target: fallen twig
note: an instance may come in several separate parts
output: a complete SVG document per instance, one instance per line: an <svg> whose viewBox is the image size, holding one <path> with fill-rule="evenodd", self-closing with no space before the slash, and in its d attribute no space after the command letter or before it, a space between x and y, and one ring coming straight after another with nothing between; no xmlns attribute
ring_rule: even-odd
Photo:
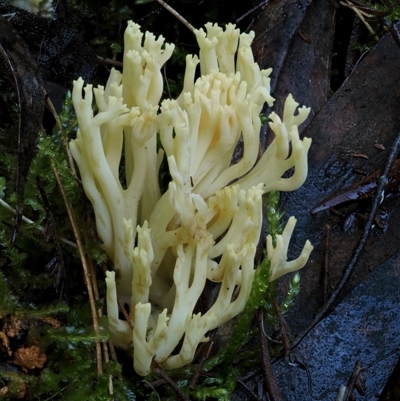
<svg viewBox="0 0 400 401"><path fill-rule="evenodd" d="M214 344L214 343L215 342L211 341L209 343L205 343L204 345L205 349L201 350L203 351L201 357L194 373L191 380L189 387L192 391L196 387L201 373L205 362L206 362L209 357Z"/></svg>
<svg viewBox="0 0 400 401"><path fill-rule="evenodd" d="M328 291L329 271L330 249L330 240L331 226L327 223L325 227L326 229L325 245L323 267L322 271L323 291L323 300L324 304L327 302L328 298Z"/></svg>
<svg viewBox="0 0 400 401"><path fill-rule="evenodd" d="M158 367L154 369L155 374L156 373L172 387L176 394L178 398L182 401L190 401L190 400L183 392L178 386L161 368Z"/></svg>
<svg viewBox="0 0 400 401"><path fill-rule="evenodd" d="M271 0L264 0L256 6L251 9L241 16L237 18L235 22L238 23L244 19L244 18L258 10L258 9L263 7Z"/></svg>
<svg viewBox="0 0 400 401"><path fill-rule="evenodd" d="M269 396L271 401L283 401L283 397L278 386L276 382L271 363L271 359L269 355L268 346L264 329L264 318L262 309L260 308L257 315L259 332L259 337L261 346L262 356L262 369L264 376L264 380L267 390Z"/></svg>
<svg viewBox="0 0 400 401"><path fill-rule="evenodd" d="M96 307L90 271L90 267L87 260L83 245L81 236L72 206L67 198L61 179L55 166L53 161L51 160L51 167L64 201L74 234L84 273L85 283L87 287L94 329L97 335L99 332L99 319ZM101 345L99 341L96 341L96 354L98 374L101 375L103 372L101 352Z"/></svg>
<svg viewBox="0 0 400 401"><path fill-rule="evenodd" d="M362 366L361 361L357 361L355 365L355 367L349 379L347 386L341 386L341 389L343 389L343 391L339 392L338 397L337 395L336 401L349 401L353 399L353 392L359 380L362 369Z"/></svg>
<svg viewBox="0 0 400 401"><path fill-rule="evenodd" d="M46 230L43 226L39 225L35 222L24 215L21 215L21 220L26 223L29 224L35 225L38 230L44 234ZM15 214L16 213L16 209L15 209L10 205L2 199L0 197L0 205L4 207L6 209ZM63 237L60 237L60 241L61 241L75 248L77 247L76 243L67 239Z"/></svg>
<svg viewBox="0 0 400 401"><path fill-rule="evenodd" d="M241 386L242 390L249 398L250 399L256 401L261 401L261 399L252 391L249 388L240 378L236 377L236 379L237 383Z"/></svg>
<svg viewBox="0 0 400 401"><path fill-rule="evenodd" d="M164 1L162 0L158 0L156 1L166 9L174 16L180 21L193 33L194 33L195 28L182 16L175 10Z"/></svg>

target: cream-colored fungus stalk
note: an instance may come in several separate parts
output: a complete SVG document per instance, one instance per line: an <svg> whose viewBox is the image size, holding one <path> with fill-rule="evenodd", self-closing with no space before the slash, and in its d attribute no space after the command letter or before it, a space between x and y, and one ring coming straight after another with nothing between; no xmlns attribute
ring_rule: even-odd
<svg viewBox="0 0 400 401"><path fill-rule="evenodd" d="M308 117L309 109L298 105L291 95L287 98L282 119L272 112L270 116L270 128L275 134L274 140L259 160L260 113L265 101L272 107L274 99L270 95L270 69L262 71L254 61L251 44L255 33L241 34L231 23L224 28L210 24L195 32L200 49L200 56L187 56L183 90L177 99L165 99L159 104L163 89L161 69L172 53L173 46L147 32L144 38L137 24L129 22L126 30L123 72L112 70L106 88L87 85L82 96L83 82L81 78L74 83L73 100L79 124L77 138L70 143L71 151L79 169L85 191L94 208L98 233L103 242L102 246L114 265L114 271L107 273L107 308L110 328L116 345L126 349L133 349L135 370L141 375L149 374L153 360L170 370L191 363L198 343L207 341L206 333L234 317L243 310L249 295L255 271L254 258L262 223L262 194L272 190L292 191L302 185L307 175L307 154L312 140L299 138L298 127ZM288 272L303 268L313 247L307 240L299 259L287 262L287 250L296 220L292 217L273 247L271 237L267 238L268 257L271 261L271 282ZM194 311L208 279L220 285L218 297L210 309L202 314ZM162 195L157 174L165 152L171 179L167 190ZM133 331L126 321L119 319L117 298L129 305ZM240 140L243 148L241 159L232 164L232 156ZM95 116L92 108L93 92L98 109ZM157 151L157 132L163 148ZM287 178L281 178L291 168L294 174ZM233 301L232 294L237 287L241 290ZM123 169L125 176L122 183L119 175ZM201 75L196 79L199 64Z"/></svg>

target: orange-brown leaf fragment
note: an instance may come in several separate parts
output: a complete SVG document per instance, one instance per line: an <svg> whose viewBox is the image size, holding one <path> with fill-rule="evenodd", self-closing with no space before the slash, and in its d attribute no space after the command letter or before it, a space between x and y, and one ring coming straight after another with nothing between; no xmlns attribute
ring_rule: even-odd
<svg viewBox="0 0 400 401"><path fill-rule="evenodd" d="M59 328L61 327L61 323L57 320L51 317L46 317L42 320L46 323L50 325L55 328Z"/></svg>
<svg viewBox="0 0 400 401"><path fill-rule="evenodd" d="M3 345L6 349L9 356L13 355L12 354L12 352L9 346L9 342L8 338L4 332L2 331L0 331L0 340L2 341Z"/></svg>
<svg viewBox="0 0 400 401"><path fill-rule="evenodd" d="M8 337L14 337L18 335L21 330L22 327L21 320L14 316L12 316L7 320L4 325L4 331Z"/></svg>
<svg viewBox="0 0 400 401"><path fill-rule="evenodd" d="M2 387L0 390L0 397L5 396L8 392L9 391L8 386L4 386L6 387Z"/></svg>
<svg viewBox="0 0 400 401"><path fill-rule="evenodd" d="M30 369L34 369L37 368L42 369L47 360L47 356L41 353L38 346L34 345L34 346L18 348L14 353L14 363L19 366L20 366L22 370L26 372Z"/></svg>

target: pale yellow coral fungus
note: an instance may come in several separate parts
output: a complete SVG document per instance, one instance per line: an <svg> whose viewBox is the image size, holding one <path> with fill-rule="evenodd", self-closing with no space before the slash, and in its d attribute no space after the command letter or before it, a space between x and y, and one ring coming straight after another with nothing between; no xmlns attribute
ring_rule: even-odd
<svg viewBox="0 0 400 401"><path fill-rule="evenodd" d="M161 69L172 53L173 46L147 32L143 37L139 25L129 22L125 35L125 47L122 73L112 69L106 88L86 86L82 98L83 80L74 82L73 100L79 123L77 138L70 143L71 152L79 168L84 188L94 208L98 233L103 242L103 248L113 262L115 272L107 272L107 308L110 328L117 346L128 349L133 348L135 370L141 375L149 374L153 359L165 368L176 368L191 362L198 343L207 340L206 334L243 311L249 295L254 275L254 258L262 223L262 194L272 190L291 191L301 186L307 175L307 154L311 141L307 138L300 140L297 127L308 117L309 109L299 106L290 95L286 101L282 120L272 112L270 126L276 137L259 161L260 112L265 102L272 106L274 100L270 94L270 70L261 70L254 61L251 45L254 34L243 34L230 23L225 29L211 24L195 32L200 49L200 56L187 56L183 90L177 99L166 99L159 105L163 89ZM308 240L298 260L287 262L287 249L296 219L292 218L274 246L267 238L267 250L271 263L271 280L304 266L312 249ZM193 311L208 279L221 284L218 297L210 309L203 314ZM171 177L167 191L162 195L157 174L165 152ZM133 329L118 317L117 297L129 304ZM232 165L232 155L240 140L244 151L240 159ZM126 184L122 184L119 177L123 151ZM99 110L95 116L92 109L93 92ZM233 290L239 287L239 295L232 301ZM281 178L291 168L294 172L289 178ZM157 132L163 148L157 151ZM202 75L195 79L198 64Z"/></svg>

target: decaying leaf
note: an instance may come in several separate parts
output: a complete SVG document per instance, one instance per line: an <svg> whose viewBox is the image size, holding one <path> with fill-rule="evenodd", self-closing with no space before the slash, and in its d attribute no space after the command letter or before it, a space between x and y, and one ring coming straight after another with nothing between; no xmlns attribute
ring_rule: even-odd
<svg viewBox="0 0 400 401"><path fill-rule="evenodd" d="M34 345L29 347L22 347L17 349L14 353L14 363L19 366L22 370L26 372L29 370L38 368L42 369L47 360L47 356L41 352L38 346Z"/></svg>

